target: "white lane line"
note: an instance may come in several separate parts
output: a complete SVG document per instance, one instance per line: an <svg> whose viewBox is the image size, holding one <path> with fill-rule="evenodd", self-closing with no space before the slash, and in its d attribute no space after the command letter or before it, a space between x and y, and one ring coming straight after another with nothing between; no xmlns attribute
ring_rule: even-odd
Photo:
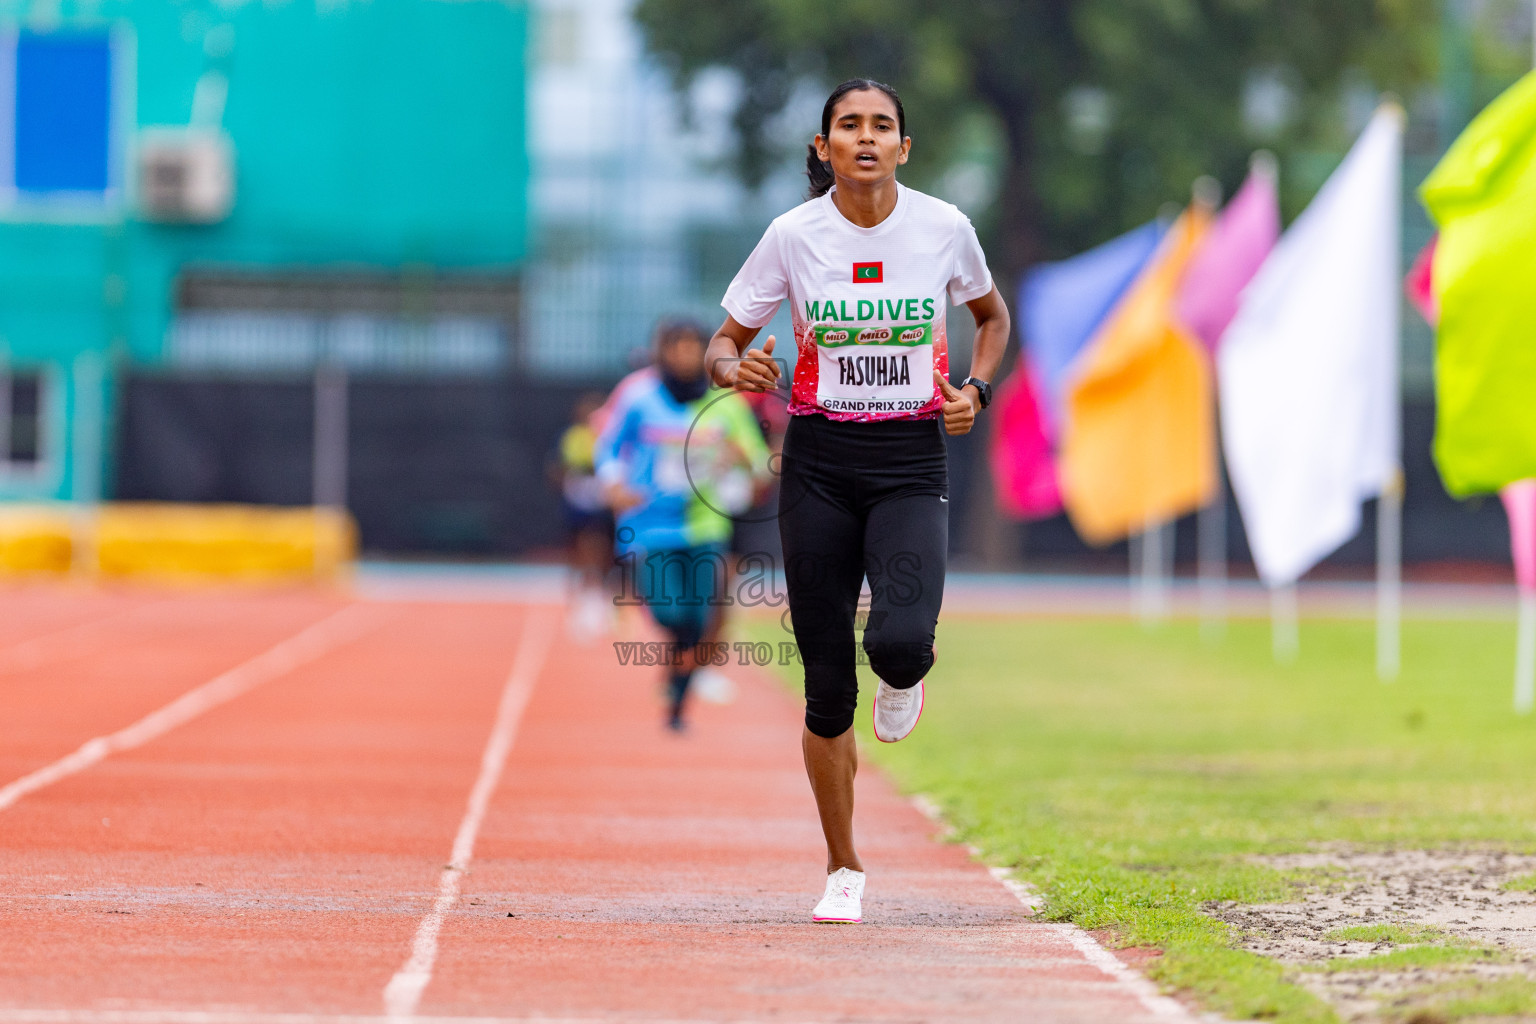
<svg viewBox="0 0 1536 1024"><path fill-rule="evenodd" d="M134 749L268 681L284 675L351 640L379 623L383 617L377 608L364 605L349 605L253 658L196 687L123 729L88 741L72 753L0 788L0 810L6 809L25 796L97 764L111 754Z"/></svg>
<svg viewBox="0 0 1536 1024"><path fill-rule="evenodd" d="M168 601L157 601L113 611L86 621L50 631L19 641L0 650L0 673L12 673L36 668L54 660L88 655L99 648L99 644L82 647L79 641L121 620L130 618L148 609L172 603Z"/></svg>
<svg viewBox="0 0 1536 1024"><path fill-rule="evenodd" d="M1134 996L1154 1018L1192 1023L1196 1019L1185 1006L1174 999L1161 993L1155 984L1122 962L1077 924L1041 922L1038 926L1059 933L1092 965L1099 969ZM1038 913L1045 903L1036 890L1013 877L1012 871L1007 867L988 866L989 873L1000 883L1033 915ZM942 829L940 840L953 841L954 829L944 818L937 802L923 793L909 798L912 806ZM967 844L968 851L978 860L983 860L982 850Z"/></svg>
<svg viewBox="0 0 1536 1024"><path fill-rule="evenodd" d="M470 864L477 835L515 739L518 727L550 648L555 630L546 613L530 611L518 642L516 656L503 690L492 729L482 756L480 770L469 797L466 812L458 828L449 862L440 874L437 897L416 931L409 958L384 989L385 1014L393 1022L412 1018L434 970L439 937L445 915L458 899L462 877Z"/></svg>
<svg viewBox="0 0 1536 1024"><path fill-rule="evenodd" d="M1195 1020L1187 1008L1176 1000L1163 994L1152 982L1122 962L1079 926L1067 923L1041 925L1059 932L1091 963L1132 993L1154 1018L1189 1022Z"/></svg>

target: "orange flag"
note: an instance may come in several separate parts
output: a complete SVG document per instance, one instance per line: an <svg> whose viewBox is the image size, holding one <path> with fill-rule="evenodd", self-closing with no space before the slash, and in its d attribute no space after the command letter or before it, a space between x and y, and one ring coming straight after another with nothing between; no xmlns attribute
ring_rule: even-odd
<svg viewBox="0 0 1536 1024"><path fill-rule="evenodd" d="M1080 359L1068 391L1066 426L1060 458L1061 485L1066 508L1078 533L1091 544L1105 544L1199 508L1210 500L1216 487L1213 382L1208 353L1177 320L1175 309L1180 279L1210 226L1211 213L1192 205L1170 229L1155 256L1110 315Z"/></svg>

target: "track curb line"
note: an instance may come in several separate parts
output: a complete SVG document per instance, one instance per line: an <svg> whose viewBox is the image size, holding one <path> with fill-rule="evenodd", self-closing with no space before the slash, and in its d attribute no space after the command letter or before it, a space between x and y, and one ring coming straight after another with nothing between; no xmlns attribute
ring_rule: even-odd
<svg viewBox="0 0 1536 1024"><path fill-rule="evenodd" d="M1198 1020L1182 1003L1160 991L1154 983L1122 962L1081 927L1071 923L1037 922L1037 926L1060 934L1090 963L1135 997L1152 1016L1160 1020L1194 1023ZM1015 878L1010 868L987 865L988 872L1032 914L1038 913L1044 902L1036 890ZM939 839L954 842L956 831L943 816L941 808L933 799L922 793L909 797L910 805L941 830ZM982 851L972 844L964 844L972 857L985 864Z"/></svg>

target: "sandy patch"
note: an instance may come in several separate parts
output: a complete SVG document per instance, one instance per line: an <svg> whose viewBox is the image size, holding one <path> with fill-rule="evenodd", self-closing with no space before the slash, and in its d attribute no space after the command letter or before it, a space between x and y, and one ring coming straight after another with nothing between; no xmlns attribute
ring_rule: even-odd
<svg viewBox="0 0 1536 1024"><path fill-rule="evenodd" d="M1240 937L1239 946L1296 968L1293 978L1331 1003L1343 1019L1353 1022L1440 1020L1429 1010L1435 1000L1426 990L1520 979L1536 981L1536 894L1503 889L1510 880L1536 872L1536 856L1472 850L1428 851L1366 851L1332 848L1310 853L1262 858L1262 862L1277 869L1310 873L1315 881L1296 902L1254 905L1226 901L1207 904L1204 912L1235 927ZM1486 947L1494 952L1474 962L1393 969L1343 969L1339 961L1379 956L1402 947L1446 943ZM1439 931L1416 936L1417 941L1343 939L1330 932L1368 925L1421 926Z"/></svg>

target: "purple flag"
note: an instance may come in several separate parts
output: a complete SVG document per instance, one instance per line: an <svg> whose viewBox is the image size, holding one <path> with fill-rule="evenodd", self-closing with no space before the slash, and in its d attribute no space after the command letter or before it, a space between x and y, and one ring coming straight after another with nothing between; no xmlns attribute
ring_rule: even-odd
<svg viewBox="0 0 1536 1024"><path fill-rule="evenodd" d="M1054 442L1061 437L1063 410L1072 367L1112 309L1152 257L1168 226L1155 220L1070 259L1035 266L1021 284L1018 308L1021 333L1030 359L1047 436Z"/></svg>
<svg viewBox="0 0 1536 1024"><path fill-rule="evenodd" d="M1186 270L1176 302L1177 317L1212 353L1235 315L1242 292L1278 240L1280 225L1277 186L1273 172L1260 163L1251 170L1248 178L1220 215Z"/></svg>

